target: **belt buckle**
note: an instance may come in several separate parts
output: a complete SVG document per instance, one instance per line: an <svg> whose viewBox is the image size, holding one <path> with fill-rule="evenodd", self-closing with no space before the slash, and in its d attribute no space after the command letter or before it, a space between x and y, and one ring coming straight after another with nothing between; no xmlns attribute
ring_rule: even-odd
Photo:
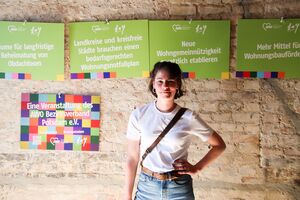
<svg viewBox="0 0 300 200"><path fill-rule="evenodd" d="M163 173L159 173L157 177L159 180L163 180L163 181L167 179L167 175L166 177L167 174Z"/></svg>
<svg viewBox="0 0 300 200"><path fill-rule="evenodd" d="M173 180L172 173L170 172L167 173L168 179L169 181Z"/></svg>

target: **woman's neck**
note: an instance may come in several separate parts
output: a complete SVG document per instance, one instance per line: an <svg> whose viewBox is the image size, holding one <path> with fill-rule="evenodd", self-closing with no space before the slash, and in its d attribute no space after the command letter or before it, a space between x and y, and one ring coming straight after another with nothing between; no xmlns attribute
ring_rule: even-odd
<svg viewBox="0 0 300 200"><path fill-rule="evenodd" d="M168 101L161 101L158 99L157 98L156 105L157 109L162 112L170 112L174 110L177 104L172 100Z"/></svg>

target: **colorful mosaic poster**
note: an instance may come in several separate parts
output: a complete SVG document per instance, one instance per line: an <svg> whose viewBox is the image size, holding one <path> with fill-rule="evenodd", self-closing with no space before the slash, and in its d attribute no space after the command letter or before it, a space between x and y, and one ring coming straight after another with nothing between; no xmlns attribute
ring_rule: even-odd
<svg viewBox="0 0 300 200"><path fill-rule="evenodd" d="M149 77L148 32L148 20L127 20L123 21L97 22L78 22L69 24L70 36L69 44L70 48L70 57L71 79L91 79L114 78Z"/></svg>
<svg viewBox="0 0 300 200"><path fill-rule="evenodd" d="M11 22L1 21L0 26L0 79L17 79L48 80L64 80L64 23L43 23L21 22Z"/></svg>
<svg viewBox="0 0 300 200"><path fill-rule="evenodd" d="M149 21L150 55L150 68L152 68L155 63L159 61L171 61L179 64L184 72L182 77L189 78L204 78L229 79L229 61L230 31L230 21L226 20L218 21L217 20L211 21L194 20L192 21Z"/></svg>
<svg viewBox="0 0 300 200"><path fill-rule="evenodd" d="M236 77L243 78L300 78L300 19L241 19L238 21L237 40L237 58Z"/></svg>
<svg viewBox="0 0 300 200"><path fill-rule="evenodd" d="M100 108L100 97L98 96L59 94L43 94L23 93L21 99L21 126L20 145L22 149L60 150L87 151L99 151Z"/></svg>

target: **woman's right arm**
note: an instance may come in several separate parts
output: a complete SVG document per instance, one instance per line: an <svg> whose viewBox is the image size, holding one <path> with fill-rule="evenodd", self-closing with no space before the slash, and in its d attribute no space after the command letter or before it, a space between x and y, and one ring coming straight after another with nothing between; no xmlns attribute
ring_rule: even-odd
<svg viewBox="0 0 300 200"><path fill-rule="evenodd" d="M138 140L132 140L128 139L127 158L126 164L125 181L125 200L132 200L132 195L135 179L139 161L139 155L140 141Z"/></svg>

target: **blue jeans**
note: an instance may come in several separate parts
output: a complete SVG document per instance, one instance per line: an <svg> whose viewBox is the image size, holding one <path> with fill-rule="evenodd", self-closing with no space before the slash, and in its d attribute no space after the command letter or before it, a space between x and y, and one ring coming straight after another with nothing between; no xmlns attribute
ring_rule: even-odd
<svg viewBox="0 0 300 200"><path fill-rule="evenodd" d="M139 178L135 200L193 200L195 199L193 191L192 180L191 176L189 175L184 175L174 180L166 180L164 181L157 179L142 172L139 177Z"/></svg>

